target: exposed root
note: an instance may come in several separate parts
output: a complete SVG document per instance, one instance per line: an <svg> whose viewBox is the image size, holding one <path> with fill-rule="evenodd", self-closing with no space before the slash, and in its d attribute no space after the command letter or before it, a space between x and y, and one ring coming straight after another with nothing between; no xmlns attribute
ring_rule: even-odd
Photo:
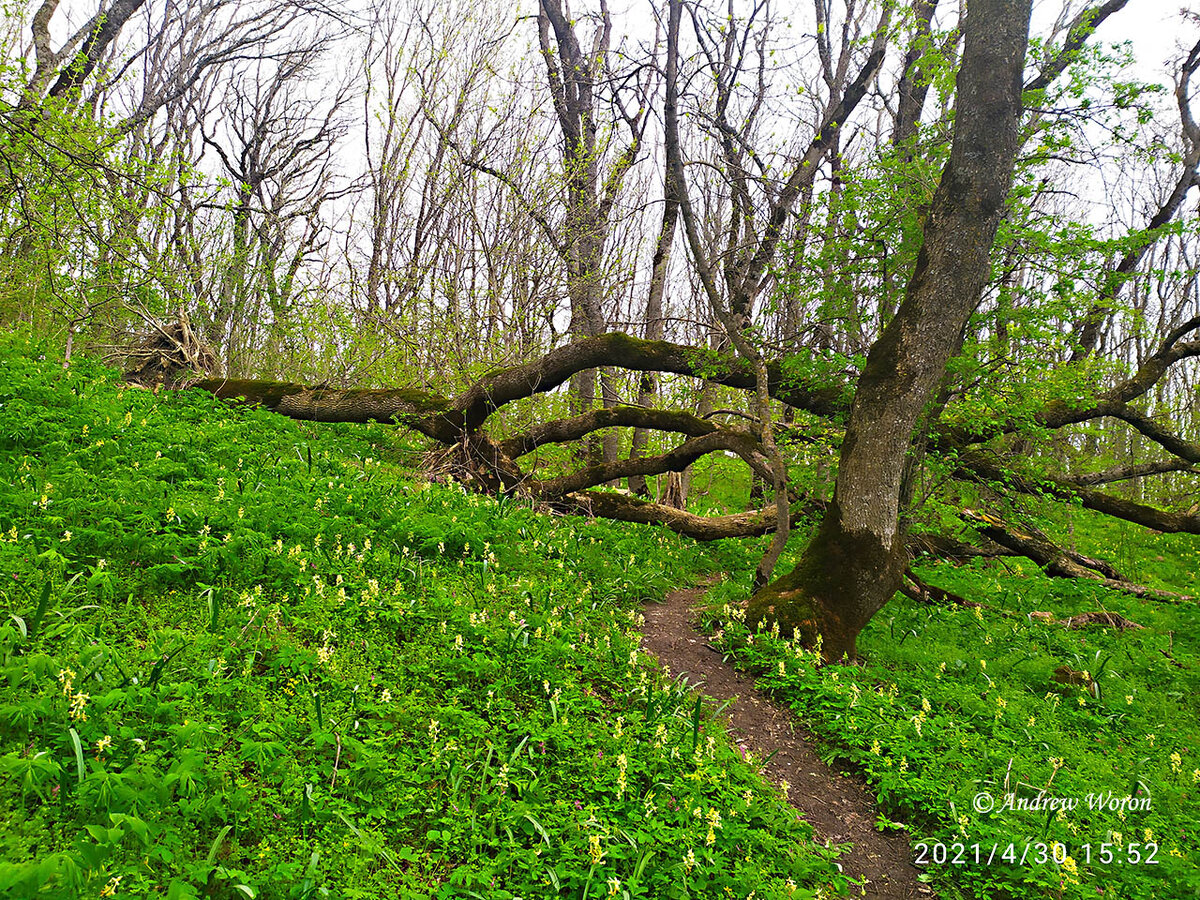
<svg viewBox="0 0 1200 900"><path fill-rule="evenodd" d="M457 481L480 493L530 496L529 480L515 463L501 451L497 445L481 431L465 433L459 441L450 446L436 449L426 454L423 467L429 480L440 483L449 480Z"/></svg>
<svg viewBox="0 0 1200 900"><path fill-rule="evenodd" d="M904 578L911 582L911 586L902 582L900 590L904 595L918 602L938 605L953 604L965 607L983 607L983 604L967 599L948 590L931 585L925 582L910 569L904 572Z"/></svg>
<svg viewBox="0 0 1200 900"><path fill-rule="evenodd" d="M147 388L183 388L218 372L218 359L216 353L193 331L186 316L182 315L169 323L152 323L153 330L134 348L124 353L125 364L124 381Z"/></svg>

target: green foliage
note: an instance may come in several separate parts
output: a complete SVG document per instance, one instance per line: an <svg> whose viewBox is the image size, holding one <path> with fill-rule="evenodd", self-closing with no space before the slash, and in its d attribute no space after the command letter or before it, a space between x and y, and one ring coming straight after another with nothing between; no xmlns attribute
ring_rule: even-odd
<svg viewBox="0 0 1200 900"><path fill-rule="evenodd" d="M105 327L125 327L132 320L131 305L151 315L164 315L167 304L163 292L174 283L164 269L148 265L140 248L146 243L137 230L161 227L168 210L149 201L166 190L173 177L154 161L139 161L136 154L124 154L114 145L121 139L108 124L63 98L51 98L28 108L0 102L0 153L6 164L0 178L0 234L6 250L0 257L0 321L35 323L47 332L67 324L87 336L105 334ZM23 78L11 83L11 73L0 72L0 94L21 95Z"/></svg>
<svg viewBox="0 0 1200 900"><path fill-rule="evenodd" d="M7 338L0 359L0 561L4 607L0 635L0 893L6 897L694 897L812 897L819 886L844 884L828 850L702 716L684 680L667 680L638 652L639 603L712 564L695 546L657 530L543 516L526 507L405 480L390 429L299 425L261 411L225 407L204 393L158 394L115 386L110 372L81 359L67 372L22 338Z"/></svg>
<svg viewBox="0 0 1200 900"><path fill-rule="evenodd" d="M820 667L818 658L777 635L748 632L740 620L740 590L731 582L716 589L712 614L723 647L740 663L757 672L759 683L790 704L825 742L827 755L864 772L887 816L905 820L915 842L964 847L957 864L926 859L941 896L968 898L1174 898L1191 895L1200 885L1195 861L1200 853L1200 677L1199 613L1193 603L1165 604L1142 601L1089 583L1048 579L1032 565L921 566L923 579L986 605L974 608L928 606L898 597L875 618L858 640L865 664ZM1049 612L1056 620L1103 608L1145 626L1144 630L1073 629L1034 614ZM1142 537L1138 554L1153 567L1158 543L1171 543L1182 569L1195 570L1200 551L1193 537ZM1087 673L1092 686L1061 684L1051 676L1062 665ZM1078 807L1069 811L1036 807L1038 798L1076 798ZM1048 847L1045 861L1019 863L1026 845ZM999 846L991 865L973 862L976 844L985 858ZM1147 808L1119 807L1126 796ZM1009 844L1017 858L1004 859Z"/></svg>

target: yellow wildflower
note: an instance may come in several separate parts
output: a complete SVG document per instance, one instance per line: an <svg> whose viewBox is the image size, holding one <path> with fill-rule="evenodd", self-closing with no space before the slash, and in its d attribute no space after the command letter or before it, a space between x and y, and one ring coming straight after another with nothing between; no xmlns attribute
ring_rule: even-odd
<svg viewBox="0 0 1200 900"><path fill-rule="evenodd" d="M588 852L593 866L597 866L603 863L605 853L601 845L599 836L595 834L590 834L588 841Z"/></svg>
<svg viewBox="0 0 1200 900"><path fill-rule="evenodd" d="M71 703L69 711L70 716L73 720L80 721L87 721L85 709L90 696L83 692L77 692L71 698Z"/></svg>

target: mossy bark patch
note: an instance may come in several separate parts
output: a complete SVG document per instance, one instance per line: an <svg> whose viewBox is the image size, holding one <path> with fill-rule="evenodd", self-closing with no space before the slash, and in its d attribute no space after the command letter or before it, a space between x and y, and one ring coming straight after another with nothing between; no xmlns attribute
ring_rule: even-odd
<svg viewBox="0 0 1200 900"><path fill-rule="evenodd" d="M314 421L364 423L373 421L402 423L440 440L452 439L455 424L446 418L453 415L453 403L445 397L420 389L404 387L377 389L342 389L273 381L234 379L208 379L192 385L225 400L241 400L296 419Z"/></svg>
<svg viewBox="0 0 1200 900"><path fill-rule="evenodd" d="M817 533L803 553L800 563L790 572L759 590L751 599L747 615L750 624L778 625L781 635L791 637L795 630L806 645L813 646L819 633L823 654L830 660L856 656L856 638L868 621L898 591L908 558L900 539L888 545L876 533L845 530L837 504L831 504Z"/></svg>

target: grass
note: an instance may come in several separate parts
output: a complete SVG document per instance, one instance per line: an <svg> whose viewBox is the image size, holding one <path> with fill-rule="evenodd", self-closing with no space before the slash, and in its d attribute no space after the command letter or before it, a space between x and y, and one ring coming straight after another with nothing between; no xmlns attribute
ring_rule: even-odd
<svg viewBox="0 0 1200 900"><path fill-rule="evenodd" d="M160 394L121 388L111 372L81 359L65 372L33 341L14 335L0 342L0 818L0 895L16 897L771 897L814 898L847 889L835 856L706 720L685 682L665 680L637 650L640 603L717 567L730 574L712 593L712 623L729 654L809 722L831 759L864 774L883 804L879 828L907 827L943 898L1157 898L1174 900L1200 890L1200 631L1196 604L1142 601L1089 584L1047 579L1030 564L923 565L923 578L983 604L982 609L927 606L897 597L861 636L864 665L826 667L779 636L745 631L738 614L757 546L753 541L702 547L654 529L554 516L408 478L413 448L387 427L313 426L219 403L202 393ZM1152 534L1046 508L1038 522L1094 555L1112 555L1130 576L1164 589L1189 590L1200 549L1194 537ZM1045 618L1107 608L1146 627L1142 630L1072 629ZM712 463L710 506L740 509L749 485L729 482L721 459ZM1058 667L1086 670L1092 686L1054 681ZM1075 798L1075 810L1029 809L1044 797ZM1140 808L1089 808L1108 796L1136 798Z"/></svg>
<svg viewBox="0 0 1200 900"><path fill-rule="evenodd" d="M744 579L730 579L711 593L711 623L732 658L758 674L759 683L787 703L822 737L827 757L865 775L888 817L905 822L927 866L926 874L945 898L1180 898L1200 891L1200 614L1194 602L1164 603L1142 600L1089 583L1049 579L1031 563L1009 561L958 566L931 563L917 567L922 579L985 605L979 608L929 606L899 596L880 612L859 639L863 665L818 667L815 658L776 635L748 632L739 619ZM1189 536L1143 534L1124 538L1138 541L1141 577L1175 591L1195 588L1181 573L1195 571L1200 542ZM1049 612L1056 619L1102 609L1122 614L1145 629L1069 628L1033 614ZM1107 524L1076 514L1081 552L1099 551ZM1060 666L1087 672L1092 684L1061 684L1053 675ZM1049 797L1076 801L1075 809L1050 808Z"/></svg>
<svg viewBox="0 0 1200 900"><path fill-rule="evenodd" d="M24 337L8 337L0 351L0 560L4 609L0 636L0 894L6 897L747 897L812 897L845 884L828 849L708 722L699 721L688 685L664 679L637 650L641 603L715 565L708 552L665 533L537 513L529 508L410 481L400 461L410 452L389 428L298 425L271 414L225 406L198 392L158 395L117 385L113 373L80 359L67 372Z"/></svg>

